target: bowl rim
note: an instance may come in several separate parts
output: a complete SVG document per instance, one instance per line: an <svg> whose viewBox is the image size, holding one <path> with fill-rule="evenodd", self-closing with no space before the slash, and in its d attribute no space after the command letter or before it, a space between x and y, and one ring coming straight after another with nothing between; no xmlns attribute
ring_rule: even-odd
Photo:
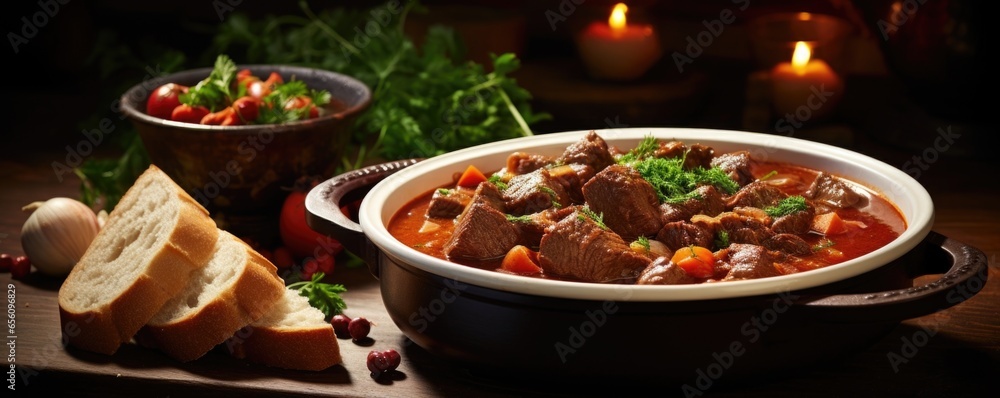
<svg viewBox="0 0 1000 398"><path fill-rule="evenodd" d="M931 230L934 216L933 200L923 186L903 171L869 156L834 146L792 137L742 131L692 128L623 128L625 129L582 130L548 134L504 140L459 150L425 160L391 175L371 188L359 208L359 223L364 234L383 254L427 272L463 283L509 292L557 298L592 300L653 301L678 301L718 299L777 294L819 286L846 279L878 268L900 257L918 245ZM786 151L788 157L803 156L838 162L840 166L871 174L872 178L890 182L892 186L872 186L865 181L853 180L894 199L890 199L904 216L906 228L896 239L885 246L861 257L827 267L800 273L760 279L691 285L672 285L662 286L585 283L511 275L457 264L430 256L402 244L391 235L385 226L396 209L384 209L383 204L394 195L412 198L431 190L400 192L405 183L427 172L445 172L449 175L488 154L508 153L547 145L568 144L574 142L590 131L594 131L607 141L639 140L649 134L660 138L677 139L685 142L724 141L753 148L773 148L777 151ZM912 211L905 212L899 198L907 201Z"/></svg>
<svg viewBox="0 0 1000 398"><path fill-rule="evenodd" d="M318 68L287 64L237 64L237 69L290 70L294 75L296 71L332 76L338 81L347 83L350 88L357 90L362 94L359 102L342 110L316 118L276 124L241 125L233 126L206 125L180 122L151 116L132 105L131 97L139 97L139 93L143 93L141 103L145 103L152 91L163 84L172 83L183 77L200 76L199 81L211 73L213 67L203 67L184 70L142 81L126 90L119 99L119 109L133 120L149 124L175 128L179 131L227 133L242 133L255 132L265 129L280 131L303 128L336 120L342 120L361 113L371 105L372 93L370 87L355 77L337 72Z"/></svg>

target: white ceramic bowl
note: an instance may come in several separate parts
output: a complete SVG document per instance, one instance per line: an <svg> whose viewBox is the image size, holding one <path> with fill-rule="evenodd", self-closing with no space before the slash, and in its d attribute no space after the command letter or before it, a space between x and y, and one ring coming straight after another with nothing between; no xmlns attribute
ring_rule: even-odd
<svg viewBox="0 0 1000 398"><path fill-rule="evenodd" d="M404 245L388 233L386 226L393 215L404 205L418 196L453 181L453 174L461 171L471 164L484 171L502 169L509 154L518 150L549 155L560 155L566 147L582 138L588 131L557 133L507 140L465 149L419 162L386 178L371 189L361 206L359 216L361 230L382 252L430 273L461 282L503 291L548 297L591 300L674 301L714 299L771 294L799 290L822 285L852 277L882 266L910 251L929 233L933 222L934 208L930 195L917 181L895 167L859 153L828 145L789 137L737 131L681 128L629 128L596 131L609 144L625 149L632 148L648 135L667 140L679 140L688 144L699 143L713 147L717 154L748 149L755 159L791 163L841 176L871 188L896 204L908 224L904 232L891 243L864 256L820 269L778 277L710 284L661 286L596 284L534 278L500 273L461 265L429 256Z"/></svg>

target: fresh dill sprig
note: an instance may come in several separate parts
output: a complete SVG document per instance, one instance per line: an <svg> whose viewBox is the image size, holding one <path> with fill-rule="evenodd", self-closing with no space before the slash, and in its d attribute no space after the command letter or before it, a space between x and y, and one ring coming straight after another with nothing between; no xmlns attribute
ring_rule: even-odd
<svg viewBox="0 0 1000 398"><path fill-rule="evenodd" d="M505 191L508 187L507 183L503 182L501 175L498 173L496 173L488 177L488 181L493 184L501 191Z"/></svg>
<svg viewBox="0 0 1000 398"><path fill-rule="evenodd" d="M717 249L721 249L729 247L730 243L730 239L728 231L724 230L719 230L715 236L714 243Z"/></svg>
<svg viewBox="0 0 1000 398"><path fill-rule="evenodd" d="M826 248L827 248L831 247L835 245L835 242L829 239L825 239L825 240L812 247L812 251L817 252Z"/></svg>
<svg viewBox="0 0 1000 398"><path fill-rule="evenodd" d="M796 212L806 210L808 207L804 197L797 195L793 195L783 199L776 205L765 208L764 211L773 218L776 218L795 213Z"/></svg>
<svg viewBox="0 0 1000 398"><path fill-rule="evenodd" d="M656 191L661 202L670 203L681 202L690 198L691 192L701 185L712 185L728 194L736 193L740 186L728 176L724 171L717 167L705 169L700 166L687 171L684 167L684 157L668 158L659 158L653 157L634 162L633 166L645 180L651 184Z"/></svg>
<svg viewBox="0 0 1000 398"><path fill-rule="evenodd" d="M541 191L547 194L550 198L553 206L557 208L563 207L557 200L558 194L554 190L549 187L539 185L538 188Z"/></svg>
<svg viewBox="0 0 1000 398"><path fill-rule="evenodd" d="M528 215L516 216L508 214L505 214L507 221L515 223L528 223L532 221L532 218Z"/></svg>
<svg viewBox="0 0 1000 398"><path fill-rule="evenodd" d="M629 164L652 156L659 147L659 141L654 137L650 135L646 135L643 139L637 146L619 158L617 162L620 164Z"/></svg>
<svg viewBox="0 0 1000 398"><path fill-rule="evenodd" d="M603 213L599 214L596 213L586 205L579 208L578 213L578 220L584 221L588 218L595 222L601 229L607 230L608 228L603 221Z"/></svg>
<svg viewBox="0 0 1000 398"><path fill-rule="evenodd" d="M636 240L635 242L639 244L642 248L643 247L646 252L649 252L651 248L650 247L650 243L648 238L640 235Z"/></svg>

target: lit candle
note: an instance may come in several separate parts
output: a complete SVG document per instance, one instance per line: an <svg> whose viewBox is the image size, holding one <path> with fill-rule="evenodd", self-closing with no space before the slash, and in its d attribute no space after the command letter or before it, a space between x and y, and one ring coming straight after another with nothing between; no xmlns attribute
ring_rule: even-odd
<svg viewBox="0 0 1000 398"><path fill-rule="evenodd" d="M800 41L796 43L791 62L781 62L773 68L770 75L773 105L780 116L786 118L793 117L798 121L803 122L812 118L818 118L828 115L835 107L843 93L842 81L825 61L818 59L811 59L811 50L805 42Z"/></svg>
<svg viewBox="0 0 1000 398"><path fill-rule="evenodd" d="M577 36L577 43L580 54L588 72L593 78L622 81L639 78L649 70L662 54L659 41L651 25L643 24L629 24L626 20L627 5L619 3L614 6L607 22L593 22Z"/></svg>

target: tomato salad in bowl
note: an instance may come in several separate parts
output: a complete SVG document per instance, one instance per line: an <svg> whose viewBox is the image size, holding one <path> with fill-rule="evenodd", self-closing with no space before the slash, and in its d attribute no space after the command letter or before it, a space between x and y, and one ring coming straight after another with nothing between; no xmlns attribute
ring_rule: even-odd
<svg viewBox="0 0 1000 398"><path fill-rule="evenodd" d="M301 80L285 81L279 73L273 71L263 80L249 69L238 69L235 63L226 55L219 55L209 76L192 87L173 82L164 84L156 88L146 102L146 113L151 116L181 122L208 125L222 125L275 124L319 117L321 107L330 103L331 96L328 91L311 89Z"/></svg>
<svg viewBox="0 0 1000 398"><path fill-rule="evenodd" d="M291 65L238 64L224 54L218 56L213 66L185 70L137 84L125 92L121 99L121 109L134 125L151 162L163 170L211 212L220 224L239 236L252 238L263 245L278 241L278 213L292 186L302 177L332 175L349 143L355 121L371 104L371 89L355 77L322 69Z"/></svg>

